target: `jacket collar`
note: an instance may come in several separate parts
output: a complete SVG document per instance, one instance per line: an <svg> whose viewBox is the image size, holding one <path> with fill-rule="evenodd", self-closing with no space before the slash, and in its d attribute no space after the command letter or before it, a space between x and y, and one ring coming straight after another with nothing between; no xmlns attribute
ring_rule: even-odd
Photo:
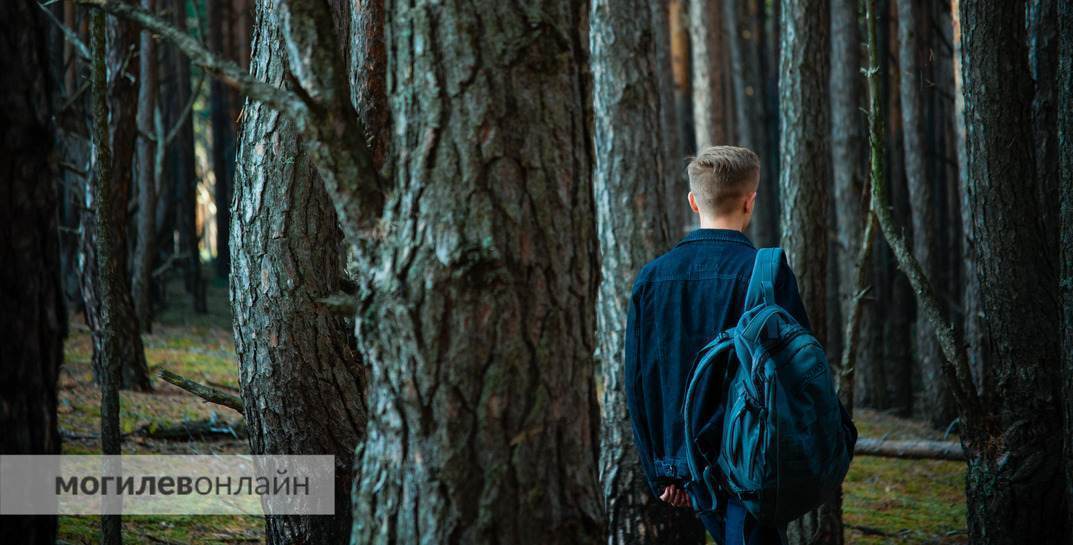
<svg viewBox="0 0 1073 545"><path fill-rule="evenodd" d="M727 229L698 228L690 232L677 243L675 247L688 243L702 241L714 241L735 242L745 244L751 248L755 247L745 234L739 231Z"/></svg>

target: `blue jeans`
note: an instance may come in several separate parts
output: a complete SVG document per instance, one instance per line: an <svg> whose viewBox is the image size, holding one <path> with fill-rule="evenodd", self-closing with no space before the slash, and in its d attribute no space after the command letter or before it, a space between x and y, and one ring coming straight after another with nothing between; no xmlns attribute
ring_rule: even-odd
<svg viewBox="0 0 1073 545"><path fill-rule="evenodd" d="M712 536L717 544L722 545L785 545L779 532L775 529L763 526L738 502L732 499L725 503L725 518L721 518L718 514L709 511L698 513L698 517L706 529Z"/></svg>

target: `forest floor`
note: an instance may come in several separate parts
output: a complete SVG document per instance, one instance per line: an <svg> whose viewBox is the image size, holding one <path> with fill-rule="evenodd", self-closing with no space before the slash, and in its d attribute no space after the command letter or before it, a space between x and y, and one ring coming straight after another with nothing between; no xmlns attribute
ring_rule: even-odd
<svg viewBox="0 0 1073 545"><path fill-rule="evenodd" d="M234 350L226 286L222 280L210 282L208 314L195 314L179 283L171 286L168 307L160 314L151 334L143 335L154 389L153 393L121 392L121 424L124 454L248 454L247 440L236 438L161 440L143 436L145 431L189 421L212 419L237 425L242 418L237 411L204 402L156 377L165 369L201 383L238 388L238 365ZM964 463L923 460L897 460L862 456L855 459L845 482L843 505L847 545L965 544ZM65 344L65 361L60 373L59 420L64 455L99 453L99 392L92 379L90 334L80 315L71 315L71 330ZM154 545L263 543L264 537L263 518L252 516L127 516L123 517L124 543ZM921 423L859 408L854 417L862 437L915 438L939 439L942 435ZM90 545L99 542L99 516L61 516L59 532L61 543Z"/></svg>

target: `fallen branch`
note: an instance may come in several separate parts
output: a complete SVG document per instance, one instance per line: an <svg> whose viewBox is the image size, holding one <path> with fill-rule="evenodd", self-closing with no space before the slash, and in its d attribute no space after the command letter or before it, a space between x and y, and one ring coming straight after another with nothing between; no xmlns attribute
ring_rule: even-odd
<svg viewBox="0 0 1073 545"><path fill-rule="evenodd" d="M856 444L855 454L859 455L906 459L928 459L958 461L966 460L965 452L960 443L949 441L917 440L889 440L870 438L859 438Z"/></svg>
<svg viewBox="0 0 1073 545"><path fill-rule="evenodd" d="M210 438L226 439L231 438L238 439L246 437L247 431L245 423L241 421L233 423L217 419L207 419L209 420L189 421L173 425L167 425L147 424L138 429L137 435L151 439L166 440L189 440L198 439L202 440Z"/></svg>
<svg viewBox="0 0 1073 545"><path fill-rule="evenodd" d="M238 396L222 390L201 384L166 370L164 370L159 373L160 378L184 390L209 402L230 408L244 415L244 408L242 400Z"/></svg>

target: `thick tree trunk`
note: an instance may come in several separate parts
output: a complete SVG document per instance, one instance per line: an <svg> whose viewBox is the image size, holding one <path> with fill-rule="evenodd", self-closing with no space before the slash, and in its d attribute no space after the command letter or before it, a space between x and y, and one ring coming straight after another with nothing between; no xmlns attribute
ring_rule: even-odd
<svg viewBox="0 0 1073 545"><path fill-rule="evenodd" d="M828 245L829 151L826 137L828 126L827 89L830 51L828 41L829 3L825 0L812 0L788 3L782 7L782 34L779 93L782 118L780 192L782 198L781 229L781 244L797 276L802 298L816 337L823 343L827 338L826 294ZM841 501L839 497L790 524L788 532L792 543L842 544Z"/></svg>
<svg viewBox="0 0 1073 545"><path fill-rule="evenodd" d="M628 6L608 0L595 0L590 17L592 50L595 152L594 184L602 271L597 306L597 350L602 386L602 422L600 440L600 475L609 532L608 544L704 543L704 530L692 512L665 504L651 494L633 446L633 434L627 407L622 362L628 300L632 282L641 267L673 244L670 208L683 195L667 190L668 163L673 163L664 135L663 111L674 109L670 94L661 94L659 48L666 44L649 38L659 22L655 14L650 18L646 0L637 0Z"/></svg>
<svg viewBox="0 0 1073 545"><path fill-rule="evenodd" d="M1047 239L1048 247L1057 247L1059 234L1055 227L1058 223L1059 203L1055 197L1059 192L1059 171L1058 142L1055 131L1057 120L1057 73L1058 61L1057 4L1069 0L1028 0L1027 35L1029 69L1035 84L1032 106L1033 135L1035 146L1036 167L1038 187L1039 208L1035 218ZM1040 257L1048 260L1050 267L1057 269L1057 254Z"/></svg>
<svg viewBox="0 0 1073 545"><path fill-rule="evenodd" d="M151 331L153 319L151 285L153 281L152 275L156 254L156 164L155 119L157 115L157 62L155 42L150 32L143 30L139 32L140 38L138 61L139 79L136 122L140 133L137 137L136 148L137 198L138 207L136 219L137 232L133 258L131 289L135 312L142 330L147 332ZM142 8L155 11L156 0L142 0Z"/></svg>
<svg viewBox="0 0 1073 545"><path fill-rule="evenodd" d="M199 239L196 222L196 198L198 181L195 168L194 141L192 114L184 112L192 94L190 60L177 49L172 48L174 72L171 76L173 95L169 108L168 123L169 131L178 122L178 132L167 153L172 179L175 204L175 228L178 234L178 245L176 250L182 257L185 288L192 298L194 310L200 313L207 312L205 287L200 268ZM185 32L187 25L186 0L172 0L171 11L175 27Z"/></svg>
<svg viewBox="0 0 1073 545"><path fill-rule="evenodd" d="M57 214L56 171L50 163L54 140L51 98L56 84L48 73L53 64L47 56L48 21L34 2L1 2L0 9L0 72L6 76L0 87L0 177L5 181L0 193L0 271L0 328L5 334L0 349L0 455L34 454L43 455L60 454L60 441L57 431L57 377L62 360L67 318L61 284ZM56 516L4 516L0 518L0 534L33 545L51 545L56 541L57 521Z"/></svg>
<svg viewBox="0 0 1073 545"><path fill-rule="evenodd" d="M214 77L210 85L210 98L212 141L212 164L214 175L214 188L216 236L216 251L215 272L217 277L226 278L230 270L229 236L231 196L235 169L236 148L235 104L239 100L238 93ZM238 60L237 43L233 35L235 15L233 2L208 2L208 44L211 49L229 59Z"/></svg>
<svg viewBox="0 0 1073 545"><path fill-rule="evenodd" d="M354 543L593 543L605 539L596 467L598 422L593 363L597 269L596 238L585 111L584 52L579 27L584 15L573 1L542 2L539 8L484 0L473 4L392 6L386 15L395 30L388 37L392 118L406 121L393 129L394 158L379 265L358 306L357 325L361 348L372 368L368 438L361 457L355 495Z"/></svg>
<svg viewBox="0 0 1073 545"><path fill-rule="evenodd" d="M932 193L935 181L927 176L925 161L927 153L924 143L924 127L922 90L925 84L924 68L919 58L922 52L919 33L922 27L924 4L919 0L897 0L899 79L899 89L902 119L902 146L906 180L908 188L914 254L926 275L935 280L938 276L938 257L936 249L936 216ZM954 401L942 377L940 353L937 341L922 313L918 313L914 330L916 356L923 384L923 414L934 427L944 430L956 416Z"/></svg>
<svg viewBox="0 0 1073 545"><path fill-rule="evenodd" d="M689 26L691 42L693 114L695 139L698 149L714 145L727 145L732 143L728 120L726 69L721 4L712 0L689 0Z"/></svg>
<svg viewBox="0 0 1073 545"><path fill-rule="evenodd" d="M838 278L840 314L848 320L857 290L857 258L865 225L864 213L867 207L862 205L865 197L864 166L865 149L862 128L865 120L861 113L863 105L861 65L861 36L856 2L852 0L831 0L831 71L830 76L831 144L835 223L837 236L836 253L829 257L829 261L836 270ZM875 293L870 293L861 299L859 325L861 338L868 340L874 323ZM855 356L855 366L868 367L875 362ZM865 271L872 271L871 255L863 266Z"/></svg>
<svg viewBox="0 0 1073 545"><path fill-rule="evenodd" d="M354 452L364 434L366 419L364 396L367 371L359 360L347 322L317 300L342 290L343 267L339 247L342 236L332 204L290 121L263 103L247 100L240 141L231 232L231 291L236 349L240 359L242 393L252 452L260 454L330 454L336 457L335 517L303 516L267 517L267 538L272 545L313 543L342 544L349 540ZM259 1L251 72L257 79L282 87L289 69L273 0Z"/></svg>
<svg viewBox="0 0 1073 545"><path fill-rule="evenodd" d="M1054 288L1058 280L1053 237L1036 222L1025 222L1039 211L1035 196L1038 189L1031 109L1033 92L1025 40L1025 9L1023 3L961 0L962 59L970 188L969 202L979 260L977 270L988 332L992 343L994 359L984 375L987 392L984 405L994 411L994 439L971 457L967 481L968 521L972 541L984 544L1043 543L1071 534L1067 521L1065 478L1061 442L1054 439L1063 433L1059 400L1061 373L1057 326L1060 316Z"/></svg>
<svg viewBox="0 0 1073 545"><path fill-rule="evenodd" d="M1065 467L1067 498L1067 528L1073 528L1073 5L1066 2L1059 4L1058 11L1059 52L1058 81L1058 153L1060 160L1060 221L1059 286L1062 299L1062 331L1063 396L1065 412ZM1066 544L1073 543L1073 537Z"/></svg>
<svg viewBox="0 0 1073 545"><path fill-rule="evenodd" d="M107 82L110 86L107 108L110 117L103 121L110 149L107 168L111 178L104 183L91 179L85 186L82 220L81 263L82 294L86 321L93 333L93 367L96 378L100 383L106 350L113 350L120 364L122 388L149 391L150 383L140 330L131 295L127 264L127 204L130 194L131 176L136 128L136 104L137 78L126 61L136 35L132 23L110 19L108 23L108 74L116 74ZM104 246L99 240L106 237L113 252L107 259L109 264L107 269L98 266ZM105 291L111 294L109 320L105 319ZM110 233L101 233L98 215L102 215ZM94 144L100 146L98 135L94 135ZM97 165L96 176L103 165ZM127 69L120 75L120 66ZM101 194L103 188L109 194Z"/></svg>

